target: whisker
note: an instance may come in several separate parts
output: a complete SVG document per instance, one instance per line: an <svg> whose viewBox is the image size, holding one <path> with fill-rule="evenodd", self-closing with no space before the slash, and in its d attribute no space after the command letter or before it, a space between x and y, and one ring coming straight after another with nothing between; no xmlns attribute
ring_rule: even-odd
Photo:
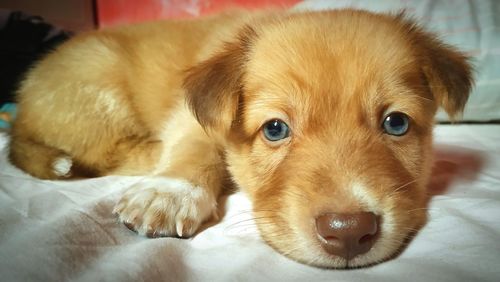
<svg viewBox="0 0 500 282"><path fill-rule="evenodd" d="M229 219L244 215L248 215L253 216L260 213L274 212L276 210L272 210L270 209L268 210L242 210L235 213L228 217L227 218Z"/></svg>
<svg viewBox="0 0 500 282"><path fill-rule="evenodd" d="M405 212L409 213L422 210L433 211L442 210L439 208L418 208L414 209L408 210Z"/></svg>
<svg viewBox="0 0 500 282"><path fill-rule="evenodd" d="M436 103L435 102L435 101L429 98L424 97L420 96L412 96L423 100L424 100L428 102Z"/></svg>
<svg viewBox="0 0 500 282"><path fill-rule="evenodd" d="M257 225L255 223L251 222L246 222L248 223L236 224L227 226L223 229L223 233L226 233L231 232L237 230L242 230L253 229L257 228Z"/></svg>
<svg viewBox="0 0 500 282"><path fill-rule="evenodd" d="M239 221L237 221L237 223L239 222L254 221L258 221L268 219L272 219L279 218L278 214L273 216L262 216L254 217L243 219Z"/></svg>
<svg viewBox="0 0 500 282"><path fill-rule="evenodd" d="M406 238L402 239L386 238L385 241L391 245L391 247L399 247L405 244L405 242Z"/></svg>
<svg viewBox="0 0 500 282"><path fill-rule="evenodd" d="M405 227L407 228L402 228L402 230L413 232L417 232L421 229L413 228Z"/></svg>
<svg viewBox="0 0 500 282"><path fill-rule="evenodd" d="M268 224L274 223L276 222L275 218L281 218L278 216L265 216L261 217L256 217L245 219L229 224L226 228L228 228L236 226L245 224L249 224L254 225L258 223L259 224L263 224L270 223Z"/></svg>
<svg viewBox="0 0 500 282"><path fill-rule="evenodd" d="M288 256L294 253L294 252L301 251L304 249L302 246L297 246L299 247L296 247L283 251L283 255Z"/></svg>
<svg viewBox="0 0 500 282"><path fill-rule="evenodd" d="M281 239L286 238L288 239L290 237L290 233L288 232L282 232L284 233L279 233L267 234L266 233L265 238L270 239Z"/></svg>
<svg viewBox="0 0 500 282"><path fill-rule="evenodd" d="M226 233L231 233L235 231L240 231L244 232L248 230L252 230L250 231L256 230L257 226L255 225L251 225L248 224L239 226L234 226L231 228L225 228L223 232ZM289 238L290 234L289 232L284 232L278 233L274 233L266 234L265 238L270 239L276 239L280 240ZM266 223L260 226L267 226L267 225L271 226L275 226L274 224L272 225L270 223Z"/></svg>
<svg viewBox="0 0 500 282"><path fill-rule="evenodd" d="M400 186L393 191L394 192L396 192L406 187L411 184L415 183L418 180L416 179L413 180L408 182Z"/></svg>
<svg viewBox="0 0 500 282"><path fill-rule="evenodd" d="M413 180L408 182L402 185L401 185L389 193L389 195L387 195L387 198L391 198L395 196L400 191L404 188L416 182L418 180L416 179Z"/></svg>

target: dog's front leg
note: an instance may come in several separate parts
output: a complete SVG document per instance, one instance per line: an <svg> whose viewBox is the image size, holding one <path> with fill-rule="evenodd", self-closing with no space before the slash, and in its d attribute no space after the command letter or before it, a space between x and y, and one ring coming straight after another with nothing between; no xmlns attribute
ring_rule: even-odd
<svg viewBox="0 0 500 282"><path fill-rule="evenodd" d="M169 236L190 237L198 230L202 223L206 221L216 214L217 200L220 193L222 184L226 178L226 171L221 157L214 145L207 140L197 140L177 145L173 153L169 154L164 171L151 176L146 177L141 181L128 189L115 207L113 212L119 215L119 219L129 228L149 237Z"/></svg>

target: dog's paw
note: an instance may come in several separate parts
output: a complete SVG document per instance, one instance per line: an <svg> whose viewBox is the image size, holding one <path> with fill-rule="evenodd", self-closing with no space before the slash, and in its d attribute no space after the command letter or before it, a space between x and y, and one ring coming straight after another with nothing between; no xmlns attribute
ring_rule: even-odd
<svg viewBox="0 0 500 282"><path fill-rule="evenodd" d="M113 213L118 214L120 220L130 229L148 237L160 237L169 236L190 237L197 231L201 224L215 214L216 208L216 199L212 193L201 187L197 187L186 181L156 177L144 180L128 189L114 208Z"/></svg>
<svg viewBox="0 0 500 282"><path fill-rule="evenodd" d="M52 164L52 169L54 174L59 177L63 178L67 178L71 176L71 170L73 163L72 159L68 156L63 156L54 160Z"/></svg>

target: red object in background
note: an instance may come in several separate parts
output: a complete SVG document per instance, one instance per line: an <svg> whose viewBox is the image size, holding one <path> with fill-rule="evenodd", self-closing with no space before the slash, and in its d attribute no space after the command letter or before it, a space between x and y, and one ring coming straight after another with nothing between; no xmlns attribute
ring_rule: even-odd
<svg viewBox="0 0 500 282"><path fill-rule="evenodd" d="M227 8L235 7L239 7L247 9L254 9L268 7L289 7L297 3L301 2L301 0L208 0L97 0L97 18L99 27L105 27L120 24L167 18L182 18L199 16L221 11Z"/></svg>

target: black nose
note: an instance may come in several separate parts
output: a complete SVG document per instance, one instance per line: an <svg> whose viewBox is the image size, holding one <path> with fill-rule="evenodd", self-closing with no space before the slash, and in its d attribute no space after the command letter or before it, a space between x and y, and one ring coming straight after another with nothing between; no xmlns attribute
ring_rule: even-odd
<svg viewBox="0 0 500 282"><path fill-rule="evenodd" d="M377 218L373 212L362 212L353 214L345 214L329 213L316 217L316 226L318 235L322 238L321 242L324 249L331 254L342 257L348 260L360 254L368 252L376 241L375 239L378 228Z"/></svg>

